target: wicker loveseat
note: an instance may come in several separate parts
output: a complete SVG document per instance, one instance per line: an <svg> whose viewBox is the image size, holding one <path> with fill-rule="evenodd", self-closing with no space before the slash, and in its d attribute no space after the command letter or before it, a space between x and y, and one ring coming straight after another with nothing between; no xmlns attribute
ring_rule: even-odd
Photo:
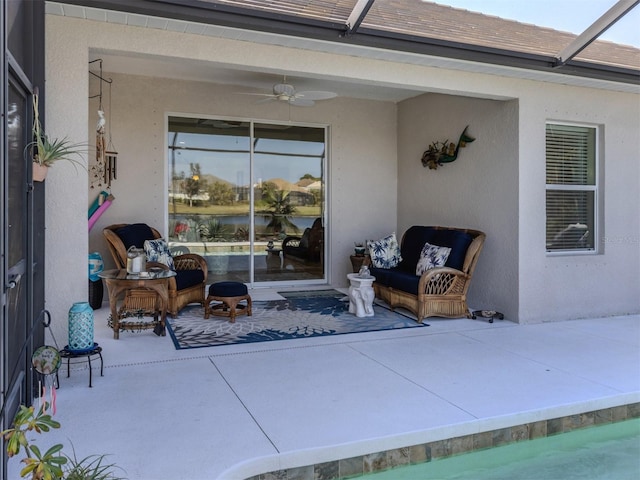
<svg viewBox="0 0 640 480"><path fill-rule="evenodd" d="M486 237L484 233L476 230L434 226L412 226L403 235L400 246L402 260L396 267L388 269L370 267L371 274L377 278L374 284L375 295L389 304L391 308L404 307L415 314L420 324L424 318L435 316L452 318L465 317L472 318L466 298L473 272ZM416 269L423 247L427 242L432 245L452 248L444 266L430 269L420 276L416 275Z"/></svg>
<svg viewBox="0 0 640 480"><path fill-rule="evenodd" d="M173 256L174 266L177 275L169 279L169 303L167 312L175 318L180 310L190 303L198 303L204 306L205 296L205 290L208 270L206 260L200 255L190 253ZM127 250L132 245L138 248L143 248L145 240L152 240L162 238L160 233L154 228L142 223L136 224L115 224L107 227L102 231L117 268L126 268ZM134 303L142 307L147 304L151 306L155 304L155 293L151 291L132 291L124 303ZM159 266L163 268L169 268L163 265L149 262L147 266ZM149 301L145 301L145 297L149 297Z"/></svg>

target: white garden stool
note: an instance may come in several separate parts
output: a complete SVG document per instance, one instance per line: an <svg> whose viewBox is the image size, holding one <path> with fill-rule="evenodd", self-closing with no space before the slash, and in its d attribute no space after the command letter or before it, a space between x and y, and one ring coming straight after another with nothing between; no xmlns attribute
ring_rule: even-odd
<svg viewBox="0 0 640 480"><path fill-rule="evenodd" d="M350 285L348 293L349 299L349 312L359 317L367 317L374 316L373 303L375 295L372 285L375 280L375 276L367 275L362 276L358 273L352 273L347 275Z"/></svg>

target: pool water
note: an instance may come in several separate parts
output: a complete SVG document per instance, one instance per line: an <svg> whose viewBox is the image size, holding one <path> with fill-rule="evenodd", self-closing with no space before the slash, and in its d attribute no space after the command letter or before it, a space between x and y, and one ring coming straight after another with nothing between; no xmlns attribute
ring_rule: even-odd
<svg viewBox="0 0 640 480"><path fill-rule="evenodd" d="M640 418L627 421L582 429L567 433L526 441L441 459L415 465L400 467L391 470L365 475L366 480L550 480L640 480Z"/></svg>

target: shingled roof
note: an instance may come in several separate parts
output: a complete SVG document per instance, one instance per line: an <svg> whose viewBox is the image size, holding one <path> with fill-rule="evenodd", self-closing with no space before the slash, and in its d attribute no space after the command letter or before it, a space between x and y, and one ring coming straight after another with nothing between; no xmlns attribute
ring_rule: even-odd
<svg viewBox="0 0 640 480"><path fill-rule="evenodd" d="M379 0L374 3L361 24L361 30L382 32L405 38L410 37L457 43L461 47L472 45L490 49L515 51L531 55L554 57L578 35L556 30L420 0ZM344 25L358 0L203 0L202 3L253 10L260 12L340 25ZM576 60L636 70L640 70L640 49L598 39L577 55Z"/></svg>

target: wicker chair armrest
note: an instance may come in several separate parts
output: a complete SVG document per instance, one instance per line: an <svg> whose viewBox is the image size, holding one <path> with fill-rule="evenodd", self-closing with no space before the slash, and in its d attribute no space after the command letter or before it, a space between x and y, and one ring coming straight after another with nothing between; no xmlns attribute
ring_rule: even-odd
<svg viewBox="0 0 640 480"><path fill-rule="evenodd" d="M117 268L125 268L127 255L124 245L121 240L116 233L112 230L108 229L103 229L103 236L105 237L107 245L116 265ZM116 225L112 228L116 228L122 225Z"/></svg>
<svg viewBox="0 0 640 480"><path fill-rule="evenodd" d="M188 254L184 254L173 257L174 261L174 268L176 271L181 270L194 270L199 269L204 272L204 281L206 282L208 270L207 264L205 258L197 254L190 253Z"/></svg>
<svg viewBox="0 0 640 480"><path fill-rule="evenodd" d="M446 295L452 293L458 293L462 291L467 281L471 278L468 274L456 269L448 267L439 267L427 270L421 277L419 281L418 292L423 294Z"/></svg>
<svg viewBox="0 0 640 480"><path fill-rule="evenodd" d="M148 261L147 260L146 265L148 271L151 268L160 268L164 270L169 270L169 267L166 265L162 263L153 261Z"/></svg>

